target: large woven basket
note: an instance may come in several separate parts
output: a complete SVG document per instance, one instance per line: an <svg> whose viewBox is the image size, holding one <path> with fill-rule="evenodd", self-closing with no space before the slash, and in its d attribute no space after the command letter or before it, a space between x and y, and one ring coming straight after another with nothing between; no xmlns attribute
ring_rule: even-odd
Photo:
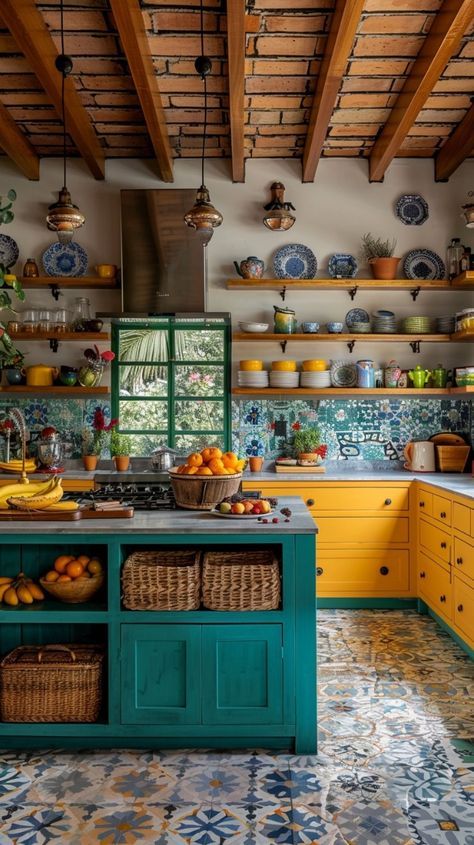
<svg viewBox="0 0 474 845"><path fill-rule="evenodd" d="M59 600L66 603L80 603L88 601L100 588L104 582L104 576L102 573L87 579L76 579L71 581L57 582L51 582L44 579L40 579L40 584L42 588Z"/></svg>
<svg viewBox="0 0 474 845"><path fill-rule="evenodd" d="M278 609L280 602L281 582L278 562L271 551L262 550L258 551L214 551L205 553L203 563L202 590L203 605L208 609L226 611L265 610Z"/></svg>
<svg viewBox="0 0 474 845"><path fill-rule="evenodd" d="M122 571L123 604L127 609L136 610L192 610L200 608L200 552L192 551L167 550L163 551L135 551L125 561Z"/></svg>
<svg viewBox="0 0 474 845"><path fill-rule="evenodd" d="M202 476L177 474L176 471L170 470L169 475L177 505L186 509L210 510L225 498L231 496L238 491L243 473L231 475Z"/></svg>
<svg viewBox="0 0 474 845"><path fill-rule="evenodd" d="M444 472L463 472L470 452L470 445L436 445L436 449L439 471Z"/></svg>
<svg viewBox="0 0 474 845"><path fill-rule="evenodd" d="M102 679L103 649L96 645L67 645L55 644L42 646L20 646L8 654L0 664L0 719L5 722L96 722L99 716L102 694Z"/></svg>

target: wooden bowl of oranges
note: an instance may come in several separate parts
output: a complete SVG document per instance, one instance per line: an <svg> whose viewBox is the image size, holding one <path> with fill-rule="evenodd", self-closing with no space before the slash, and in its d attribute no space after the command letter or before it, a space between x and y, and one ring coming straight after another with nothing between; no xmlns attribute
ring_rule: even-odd
<svg viewBox="0 0 474 845"><path fill-rule="evenodd" d="M172 468L169 472L172 487L177 505L183 508L201 510L212 510L222 499L234 494L239 488L243 470L246 463L245 459L239 459L235 453L229 451L224 453L218 446L210 446L205 448L200 452L193 452L188 456L185 464Z"/></svg>
<svg viewBox="0 0 474 845"><path fill-rule="evenodd" d="M72 555L62 555L56 558L52 568L40 579L40 583L45 590L60 601L68 603L79 603L88 601L100 588L104 582L103 566L98 558L83 554L76 557Z"/></svg>

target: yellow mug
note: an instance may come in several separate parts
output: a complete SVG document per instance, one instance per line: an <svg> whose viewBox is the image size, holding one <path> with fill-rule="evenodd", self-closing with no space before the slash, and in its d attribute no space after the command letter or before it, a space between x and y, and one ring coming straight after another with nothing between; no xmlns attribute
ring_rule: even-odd
<svg viewBox="0 0 474 845"><path fill-rule="evenodd" d="M113 264L100 264L95 266L95 269L99 277L104 278L114 278L117 272L117 266Z"/></svg>

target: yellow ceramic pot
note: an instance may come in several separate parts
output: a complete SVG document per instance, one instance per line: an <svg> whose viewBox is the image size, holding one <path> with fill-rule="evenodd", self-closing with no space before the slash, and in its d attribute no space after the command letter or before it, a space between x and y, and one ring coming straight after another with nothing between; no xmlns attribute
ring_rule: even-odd
<svg viewBox="0 0 474 845"><path fill-rule="evenodd" d="M272 361L272 370L275 371L292 372L296 372L297 368L297 362L290 360L285 360L281 361Z"/></svg>
<svg viewBox="0 0 474 845"><path fill-rule="evenodd" d="M320 371L324 371L328 369L328 365L327 361L320 359L311 359L303 361L302 366L303 371L308 372Z"/></svg>
<svg viewBox="0 0 474 845"><path fill-rule="evenodd" d="M113 264L98 264L100 265L95 265L95 269L99 277L104 278L114 278L116 274L117 270L117 266Z"/></svg>
<svg viewBox="0 0 474 845"><path fill-rule="evenodd" d="M22 374L26 376L26 385L34 387L45 387L52 386L54 380L59 374L59 370L56 368L41 364L40 364L27 367L22 370Z"/></svg>
<svg viewBox="0 0 474 845"><path fill-rule="evenodd" d="M263 368L263 361L259 360L254 360L248 359L246 360L241 360L239 366L241 371L261 371Z"/></svg>

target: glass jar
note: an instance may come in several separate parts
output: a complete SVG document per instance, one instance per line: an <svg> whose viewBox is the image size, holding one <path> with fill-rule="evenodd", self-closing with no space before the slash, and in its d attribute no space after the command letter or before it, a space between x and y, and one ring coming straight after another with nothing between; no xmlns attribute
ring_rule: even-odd
<svg viewBox="0 0 474 845"><path fill-rule="evenodd" d="M450 280L459 275L461 271L461 262L464 250L463 246L461 245L460 238L452 238L451 242L447 249L447 260L448 276Z"/></svg>
<svg viewBox="0 0 474 845"><path fill-rule="evenodd" d="M75 297L74 310L72 320L73 331L84 331L84 325L91 320L90 305L90 300L85 297Z"/></svg>
<svg viewBox="0 0 474 845"><path fill-rule="evenodd" d="M277 306L273 306L274 310L274 332L284 334L292 334L296 332L297 326L297 322L294 309L286 308Z"/></svg>
<svg viewBox="0 0 474 845"><path fill-rule="evenodd" d="M41 309L39 312L38 327L39 331L43 332L47 332L52 329L53 319L53 314L51 310L47 309Z"/></svg>
<svg viewBox="0 0 474 845"><path fill-rule="evenodd" d="M92 362L80 368L78 374L78 382L83 387L95 387L100 384L105 368L105 363L101 360L96 362Z"/></svg>
<svg viewBox="0 0 474 845"><path fill-rule="evenodd" d="M60 308L56 310L55 333L64 333L70 330L71 326L70 312L64 308Z"/></svg>
<svg viewBox="0 0 474 845"><path fill-rule="evenodd" d="M33 309L27 309L21 313L22 330L29 333L33 333L37 330L38 324L38 312Z"/></svg>

